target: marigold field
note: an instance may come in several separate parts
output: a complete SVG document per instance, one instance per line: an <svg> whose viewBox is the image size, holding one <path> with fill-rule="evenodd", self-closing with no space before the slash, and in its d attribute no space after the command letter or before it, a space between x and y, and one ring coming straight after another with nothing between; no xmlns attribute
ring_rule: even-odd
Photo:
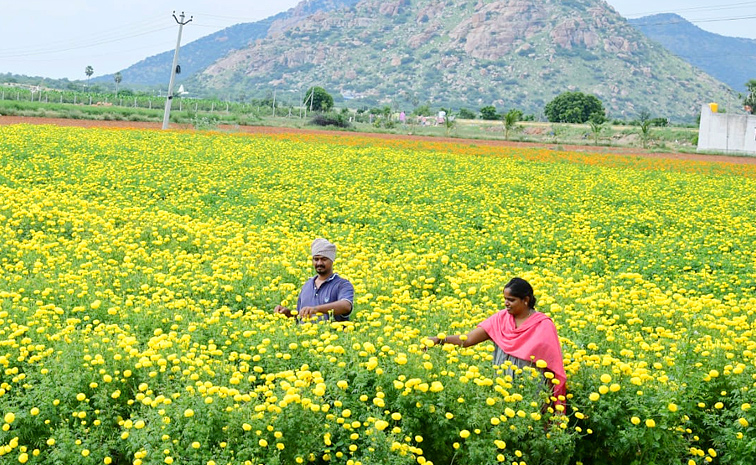
<svg viewBox="0 0 756 465"><path fill-rule="evenodd" d="M748 166L530 149L376 139L347 134L258 136L171 131L86 129L17 125L0 128L0 462L6 464L431 464L756 464L756 322L756 169ZM566 404L546 408L537 387L539 372L526 371L512 378L494 373L491 342L465 349L448 346L423 349L426 335L465 333L502 306L502 285L514 275L528 279L535 287L539 309L552 317L561 336L569 393ZM347 325L300 324L272 312L275 303L295 304L301 283L313 273L307 248L314 237L327 237L339 246L335 269L356 285L355 312Z"/></svg>

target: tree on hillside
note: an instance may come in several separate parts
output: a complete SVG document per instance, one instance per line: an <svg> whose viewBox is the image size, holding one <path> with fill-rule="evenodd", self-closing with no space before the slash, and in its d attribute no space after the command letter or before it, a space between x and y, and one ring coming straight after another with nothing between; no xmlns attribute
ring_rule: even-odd
<svg viewBox="0 0 756 465"><path fill-rule="evenodd" d="M94 71L92 66L86 66L85 70L85 74L87 77L87 87L89 87L89 80L91 76L92 76Z"/></svg>
<svg viewBox="0 0 756 465"><path fill-rule="evenodd" d="M329 110L333 107L334 103L333 97L322 87L315 86L308 89L305 95L304 104L313 111L322 111L324 112Z"/></svg>
<svg viewBox="0 0 756 465"><path fill-rule="evenodd" d="M118 89L119 85L122 81L122 76L120 72L116 72L114 75L114 79L116 87L115 88L115 95L117 98L118 94Z"/></svg>
<svg viewBox="0 0 756 465"><path fill-rule="evenodd" d="M497 114L496 109L494 106L490 105L488 106L483 107L480 109L481 117L482 119L487 120L495 120L499 119L499 115Z"/></svg>
<svg viewBox="0 0 756 465"><path fill-rule="evenodd" d="M544 112L550 122L571 123L576 123L580 124L588 122L595 113L604 118L605 111L601 102L597 97L579 92L566 92L557 96L545 106Z"/></svg>
<svg viewBox="0 0 756 465"><path fill-rule="evenodd" d="M746 110L751 114L756 115L756 79L751 79L745 84L749 92L749 94L745 97L744 102L744 106Z"/></svg>

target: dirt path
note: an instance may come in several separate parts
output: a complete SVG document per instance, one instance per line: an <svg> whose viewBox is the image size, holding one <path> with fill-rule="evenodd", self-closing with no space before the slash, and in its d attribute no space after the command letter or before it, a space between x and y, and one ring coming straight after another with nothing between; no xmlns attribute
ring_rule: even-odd
<svg viewBox="0 0 756 465"><path fill-rule="evenodd" d="M394 134L360 133L324 130L318 129L304 129L261 126L232 126L220 125L217 129L254 134L308 133L341 135L358 134L362 137L381 139L391 139L442 142L495 146L532 148L543 147L554 147L554 144L527 143L496 140L449 138L441 137ZM693 160L698 161L752 165L756 165L756 157L713 155L682 153L650 153L638 148L626 147L602 147L579 145L559 145L566 151L605 153L663 159ZM116 128L160 129L163 125L158 122L140 122L118 121L86 120L51 118L7 116L0 116L0 125L21 124L49 124L62 126ZM192 129L191 125L172 124L171 127L177 129Z"/></svg>

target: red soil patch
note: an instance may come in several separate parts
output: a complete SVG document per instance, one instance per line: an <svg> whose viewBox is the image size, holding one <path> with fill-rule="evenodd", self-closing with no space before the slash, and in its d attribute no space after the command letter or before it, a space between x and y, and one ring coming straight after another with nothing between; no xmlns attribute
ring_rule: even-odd
<svg viewBox="0 0 756 465"><path fill-rule="evenodd" d="M756 165L756 157L694 154L686 153L650 153L637 148L615 147L601 147L581 145L566 145L560 144L561 150L570 151L604 153L664 159L693 160L698 161L740 164ZM46 124L62 126L85 127L154 129L161 129L162 124L158 122L143 122L88 120L30 117L0 116L0 125L21 124ZM554 147L554 144L513 142L497 140L469 139L408 135L365 133L358 133L362 137L381 139L391 139L442 142L450 143L531 148L544 147ZM262 126L242 126L220 125L218 129L224 131L231 131L255 134L281 134L290 133L346 135L357 133L314 129L304 129ZM172 129L190 130L193 126L184 124L171 124Z"/></svg>

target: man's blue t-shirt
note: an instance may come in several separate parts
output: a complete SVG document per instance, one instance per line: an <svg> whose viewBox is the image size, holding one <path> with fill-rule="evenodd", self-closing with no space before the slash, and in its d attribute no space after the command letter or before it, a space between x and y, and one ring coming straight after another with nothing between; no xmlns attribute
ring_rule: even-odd
<svg viewBox="0 0 756 465"><path fill-rule="evenodd" d="M354 287L348 280L341 277L334 273L329 279L322 283L319 289L315 285L316 276L310 278L303 286L297 302L297 312L303 307L311 307L343 300L349 301L352 305L352 310L354 303ZM334 315L334 321L349 321L351 309L349 313L341 315ZM324 315L327 321L329 315Z"/></svg>

